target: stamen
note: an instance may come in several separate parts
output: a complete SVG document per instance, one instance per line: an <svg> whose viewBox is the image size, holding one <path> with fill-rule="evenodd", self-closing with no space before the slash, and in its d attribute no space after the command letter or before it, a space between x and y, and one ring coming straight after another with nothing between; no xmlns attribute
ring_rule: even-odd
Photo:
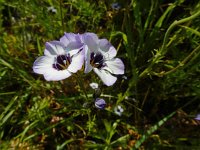
<svg viewBox="0 0 200 150"><path fill-rule="evenodd" d="M72 60L71 59L70 54L65 54L67 55L59 55L57 56L54 64L53 63L53 68L55 68L57 70L62 70L67 69L70 64Z"/></svg>
<svg viewBox="0 0 200 150"><path fill-rule="evenodd" d="M104 66L105 66L104 62L104 58L102 54L100 53L96 53L92 52L90 58L90 64L94 67L99 69L103 67Z"/></svg>

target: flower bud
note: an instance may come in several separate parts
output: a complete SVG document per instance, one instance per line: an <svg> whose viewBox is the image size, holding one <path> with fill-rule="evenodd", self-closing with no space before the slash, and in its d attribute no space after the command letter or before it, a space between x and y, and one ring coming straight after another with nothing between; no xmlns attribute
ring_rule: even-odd
<svg viewBox="0 0 200 150"><path fill-rule="evenodd" d="M106 105L106 104L105 100L100 98L96 98L95 103L95 107L99 109L104 109Z"/></svg>

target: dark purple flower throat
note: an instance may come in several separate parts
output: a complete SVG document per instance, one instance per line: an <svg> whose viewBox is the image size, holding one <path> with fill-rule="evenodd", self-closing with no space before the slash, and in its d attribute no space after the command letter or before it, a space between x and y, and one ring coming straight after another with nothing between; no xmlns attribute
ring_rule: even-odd
<svg viewBox="0 0 200 150"><path fill-rule="evenodd" d="M70 54L65 54L67 55L58 55L55 60L55 64L54 62L53 67L54 68L57 70L62 70L67 69L70 64L72 60L70 56Z"/></svg>
<svg viewBox="0 0 200 150"><path fill-rule="evenodd" d="M102 54L100 53L96 53L92 52L90 56L90 64L94 67L99 69L105 66L104 62L104 58Z"/></svg>

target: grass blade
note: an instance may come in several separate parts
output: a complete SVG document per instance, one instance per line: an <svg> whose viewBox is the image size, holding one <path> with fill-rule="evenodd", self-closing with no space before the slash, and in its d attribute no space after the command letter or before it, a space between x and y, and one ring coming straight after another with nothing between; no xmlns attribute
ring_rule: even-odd
<svg viewBox="0 0 200 150"><path fill-rule="evenodd" d="M161 127L167 120L173 116L176 112L174 112L172 113L161 120L156 124L149 129L146 133L147 134L143 134L141 138L136 142L135 146L136 147L132 149L136 149L140 147L143 142L145 142L146 139L154 132L160 128L158 127Z"/></svg>

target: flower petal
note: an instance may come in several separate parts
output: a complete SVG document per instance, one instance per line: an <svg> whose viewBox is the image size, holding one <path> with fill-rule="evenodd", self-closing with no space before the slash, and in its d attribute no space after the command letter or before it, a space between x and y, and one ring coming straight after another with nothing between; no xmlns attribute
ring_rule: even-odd
<svg viewBox="0 0 200 150"><path fill-rule="evenodd" d="M110 42L106 39L100 39L99 42L99 46L101 50L105 52L109 51L110 47L112 46Z"/></svg>
<svg viewBox="0 0 200 150"><path fill-rule="evenodd" d="M75 42L76 41L76 37L77 35L73 33L65 33L64 36L63 35L60 39L60 42L64 44L66 46L71 42Z"/></svg>
<svg viewBox="0 0 200 150"><path fill-rule="evenodd" d="M68 70L61 70L59 71L53 68L49 69L44 73L44 78L48 81L57 81L65 79L72 75Z"/></svg>
<svg viewBox="0 0 200 150"><path fill-rule="evenodd" d="M111 46L108 51L107 51L100 49L99 50L105 58L105 59L109 59L107 60L111 59L115 57L117 53L116 49L112 46Z"/></svg>
<svg viewBox="0 0 200 150"><path fill-rule="evenodd" d="M73 73L74 73L81 69L84 62L84 57L85 59L84 54L85 56L84 51L83 49L82 51L81 51L77 54L72 57L72 61L70 65L69 65L67 70Z"/></svg>
<svg viewBox="0 0 200 150"><path fill-rule="evenodd" d="M112 74L124 74L124 70L125 68L123 62L122 63L121 59L117 58L110 60L108 60L104 63L106 63L106 65L103 69L110 71Z"/></svg>
<svg viewBox="0 0 200 150"><path fill-rule="evenodd" d="M107 59L111 59L115 57L117 53L116 49L112 46L111 46L107 53L105 54L107 55L105 55Z"/></svg>
<svg viewBox="0 0 200 150"><path fill-rule="evenodd" d="M91 52L95 52L98 51L98 38L96 34L92 33L86 33L82 35L82 38L84 39L82 39L85 45L86 44L87 45Z"/></svg>
<svg viewBox="0 0 200 150"><path fill-rule="evenodd" d="M44 55L48 56L55 55L61 55L65 53L64 46L63 48L61 43L58 42L60 41L52 41L50 42L46 42L45 47L46 45L46 48L44 52Z"/></svg>
<svg viewBox="0 0 200 150"><path fill-rule="evenodd" d="M91 58L90 55L91 55L90 51L86 45L84 49L85 51L85 68L84 73L89 73L92 69L93 68L90 63Z"/></svg>
<svg viewBox="0 0 200 150"><path fill-rule="evenodd" d="M114 84L116 81L118 79L105 70L100 70L96 68L93 68L94 72L98 75L105 85L110 86Z"/></svg>
<svg viewBox="0 0 200 150"><path fill-rule="evenodd" d="M70 50L79 49L83 46L83 44L80 39L80 36L76 34L72 33L65 33L65 34L64 36L60 38L60 42L65 46L65 50L70 51Z"/></svg>
<svg viewBox="0 0 200 150"><path fill-rule="evenodd" d="M33 66L33 71L36 73L40 74L44 74L48 69L52 68L52 64L54 63L54 59L56 59L54 57L46 56L40 56L42 57L38 57L34 63Z"/></svg>
<svg viewBox="0 0 200 150"><path fill-rule="evenodd" d="M116 56L117 52L116 50L112 45L107 39L100 39L99 42L99 46L100 50L105 57L105 58L110 59L114 58Z"/></svg>

